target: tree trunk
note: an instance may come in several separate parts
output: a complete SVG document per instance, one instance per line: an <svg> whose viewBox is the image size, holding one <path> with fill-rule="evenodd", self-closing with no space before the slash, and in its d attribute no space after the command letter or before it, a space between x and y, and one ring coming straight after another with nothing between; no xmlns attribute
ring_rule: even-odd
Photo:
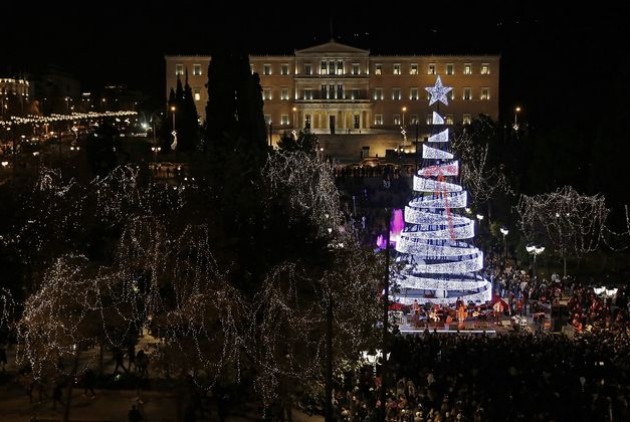
<svg viewBox="0 0 630 422"><path fill-rule="evenodd" d="M386 408L385 408L387 388L386 383L388 372L388 362L387 358L388 348L388 334L389 288L390 247L390 231L391 211L390 211L387 218L388 223L386 235L385 262L384 292L383 301L383 334L381 377L381 385L380 400L381 404L380 409L380 422L386 422Z"/></svg>
<svg viewBox="0 0 630 422"><path fill-rule="evenodd" d="M332 372L332 360L333 362L332 349L333 323L333 302L332 297L329 293L327 308L326 321L326 355L325 378L325 401L324 405L325 411L325 422L333 422L334 418L332 406L332 391L333 387Z"/></svg>
<svg viewBox="0 0 630 422"><path fill-rule="evenodd" d="M99 375L102 376L104 372L104 345L102 341L100 341L99 344Z"/></svg>
<svg viewBox="0 0 630 422"><path fill-rule="evenodd" d="M566 256L563 256L563 277L566 277L567 273L567 261Z"/></svg>
<svg viewBox="0 0 630 422"><path fill-rule="evenodd" d="M67 387L67 398L63 418L63 422L67 422L69 421L71 405L72 396L72 392L75 378L78 368L79 358L79 354L78 349L75 353L73 365L71 375Z"/></svg>

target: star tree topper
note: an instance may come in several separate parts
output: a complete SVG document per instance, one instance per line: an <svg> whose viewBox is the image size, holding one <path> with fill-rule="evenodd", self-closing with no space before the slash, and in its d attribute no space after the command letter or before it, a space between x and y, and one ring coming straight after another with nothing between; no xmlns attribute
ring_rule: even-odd
<svg viewBox="0 0 630 422"><path fill-rule="evenodd" d="M438 76L434 87L426 87L425 90L430 93L431 97L430 100L429 105L432 105L437 102L440 101L446 105L448 105L448 100L447 95L452 89L452 87L446 87L442 85L441 78Z"/></svg>

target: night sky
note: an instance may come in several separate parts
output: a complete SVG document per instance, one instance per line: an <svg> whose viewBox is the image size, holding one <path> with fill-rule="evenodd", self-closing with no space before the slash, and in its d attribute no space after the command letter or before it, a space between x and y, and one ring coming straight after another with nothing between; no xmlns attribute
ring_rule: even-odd
<svg viewBox="0 0 630 422"><path fill-rule="evenodd" d="M501 82L501 108L507 121L516 103L521 105L527 118L535 125L554 126L559 121L588 116L590 108L598 106L598 99L606 100L609 91L595 85L627 81L629 49L620 47L628 34L627 11L619 5L591 10L559 7L535 8L532 2L499 7L485 2L467 2L465 7L452 2L403 2L370 4L337 2L328 7L317 6L313 3L296 3L252 8L242 5L238 13L214 2L196 3L180 1L167 5L144 1L133 4L118 2L86 2L76 6L61 7L59 2L43 6L11 4L3 6L0 30L3 47L0 57L0 70L27 71L37 64L55 63L75 74L83 83L84 90L95 90L107 83L125 83L131 88L140 89L153 98L154 105L161 104L164 79L164 54L204 54L223 46L242 46L254 53L290 53L295 49L327 41L330 37L330 20L332 16L335 38L339 41L387 54L460 53L498 53L502 55ZM298 7L309 11L300 13Z"/></svg>

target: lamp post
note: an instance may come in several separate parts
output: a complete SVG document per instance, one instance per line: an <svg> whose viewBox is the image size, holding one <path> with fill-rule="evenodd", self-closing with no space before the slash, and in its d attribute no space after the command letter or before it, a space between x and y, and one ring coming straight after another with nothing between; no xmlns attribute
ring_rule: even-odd
<svg viewBox="0 0 630 422"><path fill-rule="evenodd" d="M506 238L509 233L509 230L506 228L502 227L501 229L500 227L500 231L503 236L504 255L504 260L507 260L507 249Z"/></svg>
<svg viewBox="0 0 630 422"><path fill-rule="evenodd" d="M297 114L297 107L293 106L295 107L292 107L293 116L291 117L293 118L292 125L294 129L298 127Z"/></svg>
<svg viewBox="0 0 630 422"><path fill-rule="evenodd" d="M175 153L176 154L177 142L176 118L176 106L173 105L169 108L172 113L172 124L173 128L172 132L173 138L173 142L171 145L171 150L175 151ZM175 154L175 161L177 159Z"/></svg>
<svg viewBox="0 0 630 422"><path fill-rule="evenodd" d="M533 277L537 279L536 262L536 257L542 253L543 253L545 249L544 245L539 247L534 245L528 245L527 247L526 245L526 250L529 254L533 255Z"/></svg>
<svg viewBox="0 0 630 422"><path fill-rule="evenodd" d="M402 108L402 121L401 132L403 136L403 154L405 151L406 141L406 137L405 118L405 114L407 110L407 108L408 107L404 106Z"/></svg>
<svg viewBox="0 0 630 422"><path fill-rule="evenodd" d="M518 119L518 114L521 110L521 106L517 106L514 111L514 121L513 128L515 132L518 132L519 128Z"/></svg>

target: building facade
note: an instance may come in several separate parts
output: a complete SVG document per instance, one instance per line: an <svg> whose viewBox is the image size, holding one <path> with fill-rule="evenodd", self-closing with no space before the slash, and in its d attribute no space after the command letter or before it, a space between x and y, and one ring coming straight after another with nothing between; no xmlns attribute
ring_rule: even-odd
<svg viewBox="0 0 630 422"><path fill-rule="evenodd" d="M327 43L295 51L293 56L250 56L252 71L260 74L265 118L275 131L279 132L308 127L315 134L374 134L400 131L403 126L408 130L417 123L425 134L431 118L425 87L434 86L437 75L441 77L443 84L452 87L448 112L445 116L447 124L466 124L482 113L496 120L499 113L499 55L470 56L395 56L371 55L369 51L331 41ZM205 87L210 56L166 56L166 99L171 88L176 86L177 78L183 78L187 71L199 116L204 119L208 93Z"/></svg>

